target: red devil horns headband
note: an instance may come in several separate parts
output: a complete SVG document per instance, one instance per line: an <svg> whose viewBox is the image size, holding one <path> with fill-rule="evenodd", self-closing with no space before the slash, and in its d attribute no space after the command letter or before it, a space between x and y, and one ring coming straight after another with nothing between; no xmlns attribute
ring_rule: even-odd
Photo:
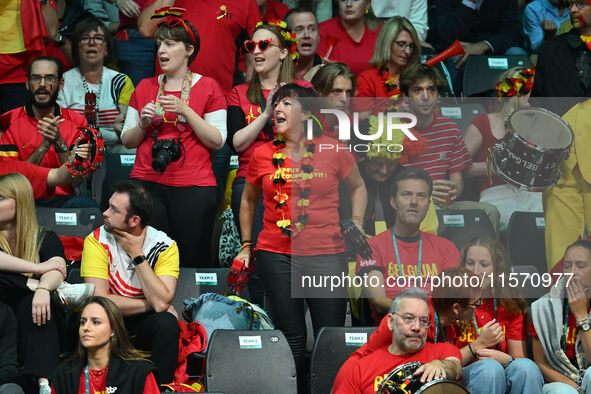
<svg viewBox="0 0 591 394"><path fill-rule="evenodd" d="M191 37L194 43L196 43L196 39L194 33L191 28L187 25L182 17L186 11L186 9L178 7L170 7L166 6L155 10L151 17L153 19L166 18L166 21L159 22L157 26L160 27L164 25L168 26L169 28L180 24L184 27Z"/></svg>

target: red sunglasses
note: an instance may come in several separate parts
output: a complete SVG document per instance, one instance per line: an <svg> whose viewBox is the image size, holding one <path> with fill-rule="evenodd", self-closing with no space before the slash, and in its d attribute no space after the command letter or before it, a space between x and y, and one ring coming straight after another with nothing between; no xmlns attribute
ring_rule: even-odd
<svg viewBox="0 0 591 394"><path fill-rule="evenodd" d="M272 44L277 46L281 48L283 48L283 46L279 43L270 38L256 42L258 41L245 40L243 46L246 52L249 53L253 53L257 46L258 44L259 49L263 52L271 46Z"/></svg>
<svg viewBox="0 0 591 394"><path fill-rule="evenodd" d="M157 24L158 29L159 28L163 26L167 26L167 27L171 28L178 25L182 25L187 32L188 32L192 39L195 44L196 41L195 36L193 32L184 21L185 20L178 18L180 19L176 19L165 21L163 21Z"/></svg>

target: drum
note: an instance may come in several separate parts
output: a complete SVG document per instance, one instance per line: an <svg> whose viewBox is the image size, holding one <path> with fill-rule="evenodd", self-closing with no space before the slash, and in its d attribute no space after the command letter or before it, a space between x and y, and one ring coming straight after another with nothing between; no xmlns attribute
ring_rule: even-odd
<svg viewBox="0 0 591 394"><path fill-rule="evenodd" d="M80 135L80 145L85 144L90 144L90 158L86 161L77 155L75 157L74 162L70 164L66 164L66 167L71 174L75 176L81 176L95 171L100 168L106 151L102 135L98 130L86 127L79 127Z"/></svg>
<svg viewBox="0 0 591 394"><path fill-rule="evenodd" d="M506 121L506 135L493 146L489 160L497 175L505 181L523 190L537 192L547 189L555 185L560 177L560 164L568 158L570 149L574 139L574 135L569 125L559 116L547 110L540 108L531 108L514 111Z"/></svg>
<svg viewBox="0 0 591 394"><path fill-rule="evenodd" d="M425 383L420 383L420 375L414 377L414 373L422 364L419 362L411 362L397 367L388 374L381 383L378 394L460 394L469 394L466 388L457 382L445 379L438 379Z"/></svg>

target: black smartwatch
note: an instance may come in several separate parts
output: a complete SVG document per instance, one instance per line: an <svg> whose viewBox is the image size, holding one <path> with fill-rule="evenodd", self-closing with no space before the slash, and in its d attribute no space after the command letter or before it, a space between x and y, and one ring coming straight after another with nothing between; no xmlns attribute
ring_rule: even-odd
<svg viewBox="0 0 591 394"><path fill-rule="evenodd" d="M53 146L56 153L63 153L69 151L68 146L65 142L60 144L55 142Z"/></svg>
<svg viewBox="0 0 591 394"><path fill-rule="evenodd" d="M136 266L140 264L146 260L148 259L143 255L136 256L138 257L133 258L132 262L134 266Z"/></svg>

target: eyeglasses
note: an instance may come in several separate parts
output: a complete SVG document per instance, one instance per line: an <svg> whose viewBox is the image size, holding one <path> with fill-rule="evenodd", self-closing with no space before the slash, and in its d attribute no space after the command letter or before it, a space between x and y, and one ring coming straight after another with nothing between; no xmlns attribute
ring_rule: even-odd
<svg viewBox="0 0 591 394"><path fill-rule="evenodd" d="M257 46L258 44L259 49L263 52L267 49L272 45L275 45L281 48L283 48L283 46L279 43L270 38L267 39L258 41L245 40L243 46L246 52L249 53L253 53Z"/></svg>
<svg viewBox="0 0 591 394"><path fill-rule="evenodd" d="M574 5L578 8L576 9L580 9L584 7L589 4L586 0L577 0L573 1L568 1L568 6L569 8L573 6Z"/></svg>
<svg viewBox="0 0 591 394"><path fill-rule="evenodd" d="M407 48L413 51L416 49L416 45L414 43L410 43L403 41L395 41L395 43L399 50L403 51L407 49Z"/></svg>
<svg viewBox="0 0 591 394"><path fill-rule="evenodd" d="M483 302L482 303L482 299L479 299L477 300L473 303L466 304L468 305L466 306L474 307L476 308L481 306Z"/></svg>
<svg viewBox="0 0 591 394"><path fill-rule="evenodd" d="M45 83L52 84L56 82L58 78L56 75L49 74L49 75L42 76L37 74L32 74L29 78L30 82L31 82L35 84L39 84L44 79Z"/></svg>
<svg viewBox="0 0 591 394"><path fill-rule="evenodd" d="M395 312L391 312L394 314L401 317L405 324L410 325L414 324L418 319L419 323L420 328L426 328L430 326L431 325L431 321L427 318L423 317L419 317L409 314L401 315Z"/></svg>
<svg viewBox="0 0 591 394"><path fill-rule="evenodd" d="M105 37L102 35L96 35L92 37L90 36L82 36L79 40L80 44L84 45L88 45L91 41L95 44L104 44L105 42Z"/></svg>

